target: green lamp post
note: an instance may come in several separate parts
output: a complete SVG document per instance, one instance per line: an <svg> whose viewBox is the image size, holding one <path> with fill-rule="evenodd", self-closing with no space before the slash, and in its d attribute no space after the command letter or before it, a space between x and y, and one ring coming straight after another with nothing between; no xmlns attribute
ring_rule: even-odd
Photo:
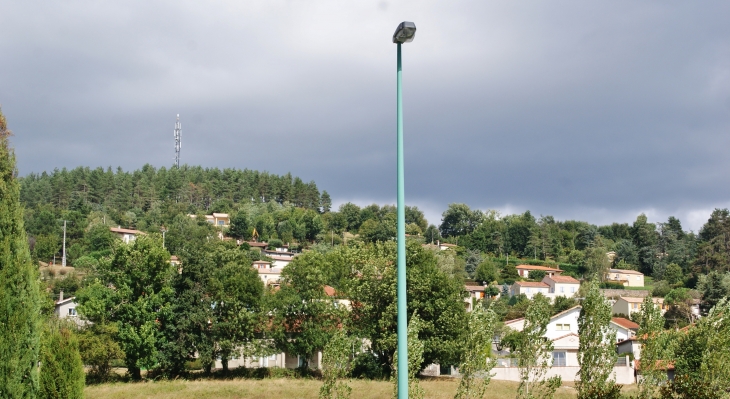
<svg viewBox="0 0 730 399"><path fill-rule="evenodd" d="M402 77L401 44L413 41L417 26L412 22L402 22L397 28L393 36L393 43L397 43L397 352L398 356L397 371L397 399L408 399L408 362L407 339L407 318L405 232L404 176L403 145L402 91Z"/></svg>

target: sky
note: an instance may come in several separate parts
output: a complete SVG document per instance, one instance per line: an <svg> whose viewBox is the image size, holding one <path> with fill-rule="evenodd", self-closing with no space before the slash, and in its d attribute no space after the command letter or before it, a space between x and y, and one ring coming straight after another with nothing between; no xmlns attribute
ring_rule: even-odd
<svg viewBox="0 0 730 399"><path fill-rule="evenodd" d="M182 163L207 167L259 169L279 174L290 172L330 193L336 206L349 201L362 205L396 202L396 48L391 36L400 21L413 21L418 28L414 42L403 45L403 83L406 202L423 209L430 223L438 224L449 203L467 203L471 208L499 210L503 214L525 212L603 224L632 221L642 212L657 223L676 215L686 230L698 231L714 208L730 207L730 28L730 2L630 1L329 1L325 0L209 1L0 1L0 104L11 128L20 175L80 166L136 169L146 164L171 167L174 156L173 130L177 113L182 123Z"/></svg>

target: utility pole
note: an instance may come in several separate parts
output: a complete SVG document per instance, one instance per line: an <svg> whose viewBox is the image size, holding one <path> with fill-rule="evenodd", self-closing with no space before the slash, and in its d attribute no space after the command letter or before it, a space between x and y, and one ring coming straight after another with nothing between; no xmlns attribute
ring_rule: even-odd
<svg viewBox="0 0 730 399"><path fill-rule="evenodd" d="M66 265L66 225L67 221L65 220L64 221L63 243L63 247L62 262L62 267L65 267Z"/></svg>

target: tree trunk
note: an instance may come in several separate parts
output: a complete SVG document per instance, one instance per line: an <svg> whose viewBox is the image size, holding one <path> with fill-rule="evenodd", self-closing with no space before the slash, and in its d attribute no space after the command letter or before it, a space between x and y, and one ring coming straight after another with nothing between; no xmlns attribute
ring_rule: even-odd
<svg viewBox="0 0 730 399"><path fill-rule="evenodd" d="M132 378L133 380L138 381L142 379L141 376L141 369L138 367L128 367L128 372Z"/></svg>

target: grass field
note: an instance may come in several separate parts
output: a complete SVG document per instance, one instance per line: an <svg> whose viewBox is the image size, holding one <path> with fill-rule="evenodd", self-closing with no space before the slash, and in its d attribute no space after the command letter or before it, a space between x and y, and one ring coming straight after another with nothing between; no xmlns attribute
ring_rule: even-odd
<svg viewBox="0 0 730 399"><path fill-rule="evenodd" d="M253 399L276 398L317 399L321 381L310 379L237 379L233 380L208 380L186 381L182 380L155 382L123 383L93 385L85 389L86 399L106 398L113 399L129 398L162 399L189 399L242 398ZM392 398L393 384L383 381L354 380L350 382L353 399ZM459 379L443 378L420 381L425 391L425 397L429 399L450 399L454 397ZM486 398L492 399L516 397L518 383L503 381L492 381L487 392ZM576 398L575 389L571 386L563 386L557 392L555 399Z"/></svg>

